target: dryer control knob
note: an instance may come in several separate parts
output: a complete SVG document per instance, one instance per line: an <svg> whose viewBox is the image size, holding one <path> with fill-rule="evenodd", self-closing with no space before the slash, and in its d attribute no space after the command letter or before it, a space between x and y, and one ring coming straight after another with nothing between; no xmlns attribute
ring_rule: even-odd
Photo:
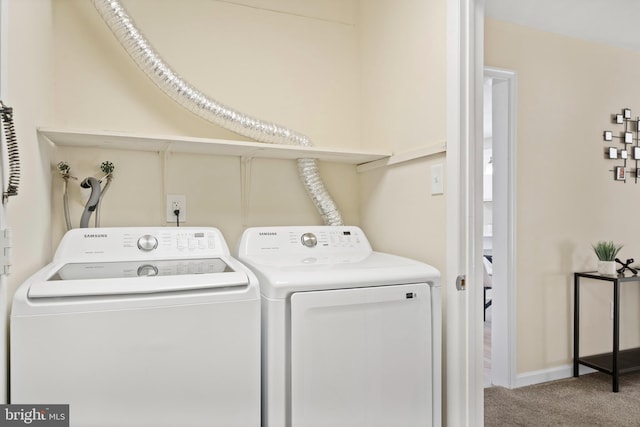
<svg viewBox="0 0 640 427"><path fill-rule="evenodd" d="M151 251L157 248L158 244L158 240L154 236L150 235L144 235L138 239L137 244L138 248L143 251Z"/></svg>
<svg viewBox="0 0 640 427"><path fill-rule="evenodd" d="M317 237L312 233L306 233L301 236L301 241L304 246L309 247L315 247L317 244Z"/></svg>

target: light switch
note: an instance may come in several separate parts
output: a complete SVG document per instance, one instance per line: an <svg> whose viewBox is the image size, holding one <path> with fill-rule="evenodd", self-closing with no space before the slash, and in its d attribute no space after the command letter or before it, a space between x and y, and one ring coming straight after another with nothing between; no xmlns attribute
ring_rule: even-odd
<svg viewBox="0 0 640 427"><path fill-rule="evenodd" d="M434 195L443 194L444 192L443 164L442 163L431 166L431 194Z"/></svg>

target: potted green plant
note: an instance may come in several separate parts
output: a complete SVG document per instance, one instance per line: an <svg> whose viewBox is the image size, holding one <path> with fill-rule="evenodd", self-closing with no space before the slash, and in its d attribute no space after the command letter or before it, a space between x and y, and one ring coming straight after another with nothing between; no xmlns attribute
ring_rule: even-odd
<svg viewBox="0 0 640 427"><path fill-rule="evenodd" d="M592 245L598 259L598 272L602 274L611 275L616 275L616 265L615 260L617 255L623 246L617 244L612 241L599 241Z"/></svg>

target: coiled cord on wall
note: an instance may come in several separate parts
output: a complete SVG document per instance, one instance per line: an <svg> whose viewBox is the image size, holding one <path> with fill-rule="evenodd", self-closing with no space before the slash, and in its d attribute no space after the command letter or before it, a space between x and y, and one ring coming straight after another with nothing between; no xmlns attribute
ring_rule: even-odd
<svg viewBox="0 0 640 427"><path fill-rule="evenodd" d="M8 155L9 171L9 176L7 188L5 192L3 192L3 202L6 202L7 198L18 194L18 188L20 180L20 166L19 153L13 118L13 108L7 106L0 100L0 115L4 132Z"/></svg>

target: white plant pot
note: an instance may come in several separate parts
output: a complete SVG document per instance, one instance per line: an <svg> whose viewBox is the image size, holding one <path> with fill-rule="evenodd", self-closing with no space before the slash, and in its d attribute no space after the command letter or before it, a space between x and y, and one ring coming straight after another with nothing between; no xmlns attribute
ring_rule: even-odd
<svg viewBox="0 0 640 427"><path fill-rule="evenodd" d="M616 262L614 261L604 261L598 260L598 265L597 269L598 273L605 275L615 275L617 274L616 267Z"/></svg>

